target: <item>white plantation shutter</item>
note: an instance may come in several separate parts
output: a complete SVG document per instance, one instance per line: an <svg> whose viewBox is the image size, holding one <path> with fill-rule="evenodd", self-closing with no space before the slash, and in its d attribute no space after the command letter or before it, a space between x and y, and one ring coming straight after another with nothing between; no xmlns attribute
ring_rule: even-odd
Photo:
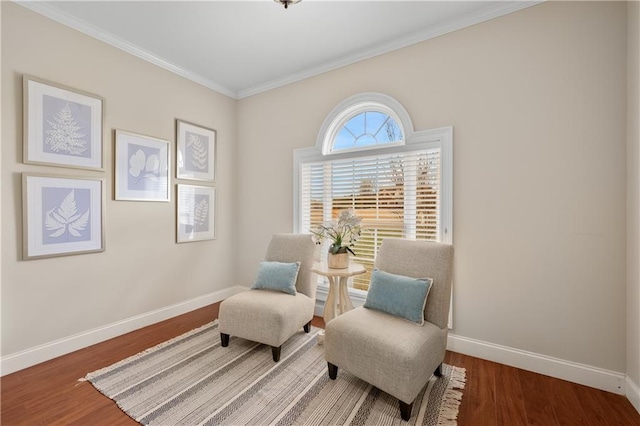
<svg viewBox="0 0 640 426"><path fill-rule="evenodd" d="M294 150L294 208L294 233L308 233L318 225L336 220L341 210L352 208L361 219L364 231L353 248L356 254L351 259L366 266L368 273L352 278L350 294L356 302L363 302L367 294L354 289L367 290L375 259L384 237L396 237L452 243L452 201L453 157L452 153L453 127L448 127L415 131L409 114L398 101L387 95L379 93L362 93L350 97L341 102L329 113L319 130L314 147ZM319 302L328 291L325 279L319 278ZM324 257L330 243L326 241L320 255Z"/></svg>
<svg viewBox="0 0 640 426"><path fill-rule="evenodd" d="M299 198L298 226L299 232L306 232L318 225L336 219L342 209L353 209L361 219L364 231L353 249L356 254L352 259L367 266L367 274L354 277L353 288L367 290L374 261L381 243L385 237L400 237L423 240L441 241L443 233L442 224L442 151L439 147L412 151L395 152L373 155L360 155L347 158L310 162L301 162L299 166Z"/></svg>

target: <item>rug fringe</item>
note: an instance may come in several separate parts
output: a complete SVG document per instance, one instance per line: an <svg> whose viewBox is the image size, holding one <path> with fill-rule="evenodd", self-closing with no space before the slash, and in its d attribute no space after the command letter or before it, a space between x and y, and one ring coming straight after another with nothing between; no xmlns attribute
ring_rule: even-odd
<svg viewBox="0 0 640 426"><path fill-rule="evenodd" d="M152 352L172 344L177 341L185 338L199 332L204 329L209 328L217 324L218 320L217 319L194 329L188 332L154 346L111 365L89 373L84 377L77 380L80 381L90 381L91 378L98 376L105 372L126 364L133 360Z"/></svg>
<svg viewBox="0 0 640 426"><path fill-rule="evenodd" d="M448 383L448 388L463 389L465 388L466 378L466 371L464 368L452 367L449 384Z"/></svg>
<svg viewBox="0 0 640 426"><path fill-rule="evenodd" d="M461 392L453 389L464 389L466 381L466 370L461 368L452 367L449 383L447 385L447 389L443 395L438 417L437 426L457 426L457 418L463 394Z"/></svg>
<svg viewBox="0 0 640 426"><path fill-rule="evenodd" d="M97 390L114 401L131 418L142 423L177 424L183 419L205 419L220 425L235 425L251 423L250 419L266 416L282 407L282 412L276 413L278 423L291 425L316 424L323 421L329 424L342 424L347 420L373 426L397 424L397 402L371 391L366 383L343 372L335 383L327 377L324 349L315 345L316 328L309 336L300 332L290 354L274 367L269 350L258 349L258 344L247 344L244 349L225 350L217 343L209 350L199 350L204 346L211 347L212 333L220 330L208 328L217 324L212 322L98 371L86 375L81 381L88 380ZM442 426L456 426L467 371L444 363L441 378L433 378L424 390L416 421ZM177 348L158 352L159 361L140 357L175 343ZM337 403L346 397L358 402L353 412ZM246 364L252 364L254 372L247 378ZM181 341L188 337L187 350L180 350ZM227 389L230 383L238 383L234 389ZM146 361L152 364L147 370L143 365ZM216 369L218 376L211 376L212 368ZM129 369L126 364L132 361L136 364ZM199 351L197 357L192 357L194 349ZM140 415L141 406L146 414ZM171 373L166 367L171 363ZM271 406L276 400L279 405Z"/></svg>

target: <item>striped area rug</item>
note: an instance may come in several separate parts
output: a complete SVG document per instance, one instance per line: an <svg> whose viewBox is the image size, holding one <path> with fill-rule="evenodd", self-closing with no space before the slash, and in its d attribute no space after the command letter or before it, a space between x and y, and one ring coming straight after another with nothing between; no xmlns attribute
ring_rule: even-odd
<svg viewBox="0 0 640 426"><path fill-rule="evenodd" d="M101 393L113 400L130 417L144 425L404 425L455 425L462 392L454 390L464 388L465 370L443 364L443 378L433 377L414 403L413 414L408 423L401 420L397 400L362 381L343 370L339 370L337 381L329 380L323 346L317 345L317 327L307 335L302 330L283 345L280 363L273 363L270 347L241 339L232 337L227 348L221 348L217 322L215 321L103 369L90 373L86 377Z"/></svg>

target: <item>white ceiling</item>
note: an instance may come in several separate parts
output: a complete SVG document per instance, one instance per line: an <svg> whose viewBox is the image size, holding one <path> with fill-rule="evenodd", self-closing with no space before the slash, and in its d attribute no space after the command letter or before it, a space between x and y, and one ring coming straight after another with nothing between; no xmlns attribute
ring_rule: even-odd
<svg viewBox="0 0 640 426"><path fill-rule="evenodd" d="M250 1L235 0L231 1L76 1L18 2L19 4L147 60L233 98L242 98L403 47L533 5L538 2L510 1L381 1L305 0L286 9L270 0Z"/></svg>

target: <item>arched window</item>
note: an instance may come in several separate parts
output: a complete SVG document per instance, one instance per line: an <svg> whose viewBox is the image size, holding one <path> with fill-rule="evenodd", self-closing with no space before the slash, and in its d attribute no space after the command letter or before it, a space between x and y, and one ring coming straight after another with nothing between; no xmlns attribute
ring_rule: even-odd
<svg viewBox="0 0 640 426"><path fill-rule="evenodd" d="M379 101L365 100L351 100L355 102L351 107L341 109L331 120L324 135L323 150L324 154L344 151L357 150L393 145L403 145L405 141L405 130L396 112L392 108ZM376 96L381 99L381 94Z"/></svg>
<svg viewBox="0 0 640 426"><path fill-rule="evenodd" d="M349 119L338 131L333 140L331 148L331 152L355 149L378 145L403 142L404 137L401 129L396 120L386 114L375 111L365 111Z"/></svg>
<svg viewBox="0 0 640 426"><path fill-rule="evenodd" d="M407 130L412 130L408 114L400 104L392 98L382 94L374 93L366 93L349 98L334 109L326 119L320 131L318 140L316 144L320 146L323 154L377 148L384 146L393 146L404 145Z"/></svg>
<svg viewBox="0 0 640 426"><path fill-rule="evenodd" d="M316 226L336 219L342 210L351 209L362 219L363 232L355 246L353 260L366 266L369 273L354 277L351 292L366 291L377 252L383 239L389 236L447 242L451 243L452 127L414 132L409 115L399 102L388 96L376 93L366 93L351 97L341 103L327 116L318 134L315 147L295 151L294 201L295 231L303 233L308 232Z"/></svg>

